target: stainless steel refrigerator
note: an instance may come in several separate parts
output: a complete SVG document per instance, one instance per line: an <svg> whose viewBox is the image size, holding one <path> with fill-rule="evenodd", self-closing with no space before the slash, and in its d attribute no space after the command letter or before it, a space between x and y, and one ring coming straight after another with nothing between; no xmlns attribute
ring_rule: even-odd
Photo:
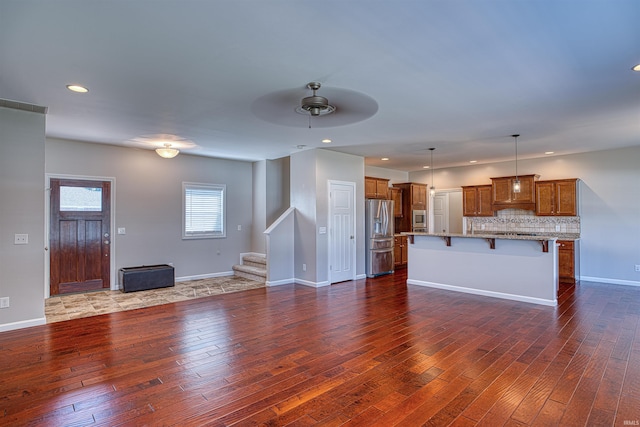
<svg viewBox="0 0 640 427"><path fill-rule="evenodd" d="M367 267L366 271L367 277L373 277L384 274L393 273L394 269L394 221L393 200L371 199L367 199L365 212L366 214L366 224L365 228L366 240L366 263Z"/></svg>

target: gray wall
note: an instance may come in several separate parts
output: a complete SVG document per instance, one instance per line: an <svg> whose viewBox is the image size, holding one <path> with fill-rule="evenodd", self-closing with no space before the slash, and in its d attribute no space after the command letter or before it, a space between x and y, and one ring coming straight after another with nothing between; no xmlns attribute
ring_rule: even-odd
<svg viewBox="0 0 640 427"><path fill-rule="evenodd" d="M620 149L518 161L519 174L540 174L540 180L568 178L579 178L581 230L581 280L591 280L622 284L640 285L640 272L634 272L634 266L640 263L640 146ZM490 184L490 177L509 176L514 174L514 162L503 162L483 165L473 165L435 171L434 177L437 188L455 188L463 185ZM411 181L426 183L430 176L430 172L419 171L410 173Z"/></svg>
<svg viewBox="0 0 640 427"><path fill-rule="evenodd" d="M227 274L231 273L233 264L239 264L239 253L251 251L252 201L252 163L246 162L207 158L182 154L173 159L162 159L154 151L53 139L46 139L46 173L51 174L106 177L115 177L115 222L112 226L114 231L119 227L126 227L126 235L113 234L115 249L115 268L163 263L173 263L177 279ZM181 232L182 222L182 182L226 184L226 238L183 240Z"/></svg>
<svg viewBox="0 0 640 427"><path fill-rule="evenodd" d="M329 258L328 234L318 235L318 227L328 227L328 180L335 180L356 183L356 275L365 275L364 228L364 161L362 157L339 153L328 150L307 150L291 155L291 205L296 208L295 259L295 277L303 283L314 285L325 285L330 280L328 267ZM303 271L302 264L306 264L307 270Z"/></svg>
<svg viewBox="0 0 640 427"><path fill-rule="evenodd" d="M44 199L45 129L45 116L42 114L0 107L0 201L0 283L0 297L10 297L10 308L0 309L0 331L44 323L44 228ZM28 245L14 245L14 237L15 233L28 235Z"/></svg>
<svg viewBox="0 0 640 427"><path fill-rule="evenodd" d="M253 163L253 188L254 192L253 209L253 219L251 248L252 252L266 253L264 231L284 213L290 206L290 161L289 156L274 160L257 161Z"/></svg>

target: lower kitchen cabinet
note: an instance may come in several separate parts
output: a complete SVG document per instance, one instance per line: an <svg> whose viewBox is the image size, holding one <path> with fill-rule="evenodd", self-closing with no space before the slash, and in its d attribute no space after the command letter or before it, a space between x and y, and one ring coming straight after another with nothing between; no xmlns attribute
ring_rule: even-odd
<svg viewBox="0 0 640 427"><path fill-rule="evenodd" d="M403 235L394 237L394 268L406 267L408 255L407 236Z"/></svg>
<svg viewBox="0 0 640 427"><path fill-rule="evenodd" d="M568 283L575 284L579 279L579 245L578 241L557 240L558 248L559 278L561 283Z"/></svg>

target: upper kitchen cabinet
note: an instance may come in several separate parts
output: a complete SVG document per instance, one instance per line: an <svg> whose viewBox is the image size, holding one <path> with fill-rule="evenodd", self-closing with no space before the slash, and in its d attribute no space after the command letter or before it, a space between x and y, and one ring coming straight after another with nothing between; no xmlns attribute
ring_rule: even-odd
<svg viewBox="0 0 640 427"><path fill-rule="evenodd" d="M412 209L421 210L425 210L427 207L427 186L424 184L411 184L411 189Z"/></svg>
<svg viewBox="0 0 640 427"><path fill-rule="evenodd" d="M493 216L494 214L492 207L492 185L482 185L478 186L462 186L463 208L463 216Z"/></svg>
<svg viewBox="0 0 640 427"><path fill-rule="evenodd" d="M518 177L521 184L520 192L513 192L513 184L516 178L515 176L505 177L491 178L492 182L492 209L495 211L503 209L508 209L512 208L530 210L535 210L535 182L539 177L539 175L522 175Z"/></svg>
<svg viewBox="0 0 640 427"><path fill-rule="evenodd" d="M382 199L388 199L389 195L389 179L378 178L372 177L365 177L365 198Z"/></svg>
<svg viewBox="0 0 640 427"><path fill-rule="evenodd" d="M403 194L401 189L397 187L391 187L390 189L391 199L394 203L394 217L403 217L402 204Z"/></svg>
<svg viewBox="0 0 640 427"><path fill-rule="evenodd" d="M543 216L577 216L578 212L577 205L577 185L578 179L563 179L561 180L539 181L535 183L536 207L536 215Z"/></svg>

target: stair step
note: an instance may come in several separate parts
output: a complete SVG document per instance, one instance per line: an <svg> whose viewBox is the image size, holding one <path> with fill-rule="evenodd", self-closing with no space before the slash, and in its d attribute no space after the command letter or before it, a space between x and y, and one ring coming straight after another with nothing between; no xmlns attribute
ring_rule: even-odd
<svg viewBox="0 0 640 427"><path fill-rule="evenodd" d="M256 267L265 268L266 268L266 256L262 255L257 255L254 254L250 255L244 255L242 259L242 264L245 265L251 265Z"/></svg>
<svg viewBox="0 0 640 427"><path fill-rule="evenodd" d="M265 268L259 268L254 266L246 265L234 265L232 268L235 275L252 280L253 280L265 283L266 281L267 272Z"/></svg>
<svg viewBox="0 0 640 427"><path fill-rule="evenodd" d="M267 271L266 263L267 265L266 255L262 254L247 254L242 256L242 260L240 265L234 265L232 268L234 272L234 275L248 279L266 283Z"/></svg>

